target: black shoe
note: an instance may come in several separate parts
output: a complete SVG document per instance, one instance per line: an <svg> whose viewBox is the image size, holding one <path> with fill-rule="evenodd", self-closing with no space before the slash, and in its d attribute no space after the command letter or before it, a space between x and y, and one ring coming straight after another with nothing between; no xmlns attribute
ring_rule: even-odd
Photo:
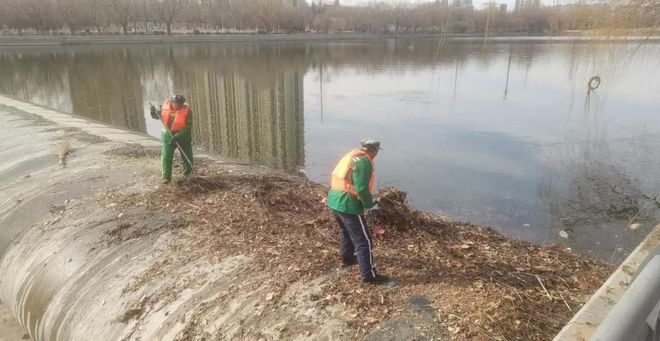
<svg viewBox="0 0 660 341"><path fill-rule="evenodd" d="M385 284L389 283L392 280L387 276L378 274L374 277L363 279L363 283L376 285Z"/></svg>
<svg viewBox="0 0 660 341"><path fill-rule="evenodd" d="M348 267L348 266L352 266L358 264L357 259L356 257L352 257L348 258L342 258L342 262L343 266Z"/></svg>

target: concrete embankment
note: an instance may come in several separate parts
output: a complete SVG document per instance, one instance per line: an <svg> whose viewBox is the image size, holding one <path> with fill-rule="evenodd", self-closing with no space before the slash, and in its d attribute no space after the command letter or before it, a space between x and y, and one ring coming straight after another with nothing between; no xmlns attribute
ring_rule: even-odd
<svg viewBox="0 0 660 341"><path fill-rule="evenodd" d="M265 35L251 34L201 35L174 35L170 36L158 35L131 35L45 36L0 36L0 47L51 47L97 45L136 44L164 44L187 43L235 43L286 42L322 42L397 39L430 39L471 40L484 41L484 34L461 34L449 33L445 34L429 33L405 34L358 34L346 33L344 34L269 34ZM632 36L619 37L621 36L610 37L569 35L565 36L549 36L545 35L535 36L509 34L504 36L489 36L488 41L494 42L501 41L514 42L518 41L525 42L565 42L572 41L576 42L583 41L660 41L660 37Z"/></svg>
<svg viewBox="0 0 660 341"><path fill-rule="evenodd" d="M424 39L441 37L437 34L270 34L266 35L248 34L227 34L225 35L174 35L170 36L158 35L128 35L76 36L0 36L0 46L9 47L31 47L36 46L47 47L114 44L158 44L181 43L222 43L265 42L326 41L349 41L353 40L411 38ZM457 38L482 37L481 35L459 34L446 37Z"/></svg>
<svg viewBox="0 0 660 341"><path fill-rule="evenodd" d="M287 334L281 326L300 326L309 337L340 337L342 309L329 306L321 311L301 315L311 309L301 300L318 288L315 283L288 288L281 301L289 303L273 312L255 313L266 294L266 286L257 286L239 295L231 295L250 282L250 259L248 255L236 254L214 261L202 257L193 262L175 265L167 274L159 272L163 260L177 262L167 254L167 245L177 243L177 226L167 214L156 215L141 208L120 210L112 204L95 200L101 191L123 190L127 192L144 191L158 184L157 151L159 143L151 138L90 122L51 110L0 96L4 128L0 151L1 200L0 205L0 299L33 340L54 340L187 339L184 329L193 324L204 324L217 335L227 338L237 338L258 335L274 338ZM70 144L66 168L59 164L56 149ZM229 172L238 167L226 162L222 167ZM261 326L255 320L263 321L273 318Z"/></svg>
<svg viewBox="0 0 660 341"><path fill-rule="evenodd" d="M0 303L0 341L7 341L28 340L29 336L24 330L17 322L5 306Z"/></svg>

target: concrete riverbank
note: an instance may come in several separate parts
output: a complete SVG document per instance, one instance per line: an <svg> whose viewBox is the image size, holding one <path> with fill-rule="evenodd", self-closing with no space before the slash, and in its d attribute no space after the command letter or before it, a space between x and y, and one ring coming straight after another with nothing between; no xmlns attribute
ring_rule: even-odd
<svg viewBox="0 0 660 341"><path fill-rule="evenodd" d="M155 216L141 209L121 211L111 203L101 203L94 199L100 190L111 191L120 188L130 192L144 191L158 185L158 170L150 160L157 159L159 142L149 137L103 126L51 110L0 96L1 110L6 119L8 131L3 142L0 166L2 201L0 205L0 253L2 257L0 264L0 296L12 315L18 318L34 340L129 339L172 339L183 336L186 318L207 301L224 297L230 288L235 288L235 276L249 268L249 257L238 254L207 265L208 259L201 258L195 263L178 264L172 273L156 275L163 280L155 286L140 287L135 283L146 280L135 276L159 270L163 260L172 259L163 253L176 237L176 229L166 215ZM253 312L259 297L267 295L257 289L244 296L222 315L213 309L215 322L224 321L229 327L224 336L237 337L245 332L239 323ZM155 292L161 293L161 306L142 306ZM63 144L69 145L64 168L56 155ZM318 327L318 333L335 333L333 323ZM241 167L219 161L228 173ZM144 311L152 309L149 320L137 319ZM293 311L288 311L283 320L299 318ZM195 283L188 283L185 278L196 279ZM194 316L201 318L205 315L199 312ZM176 297L165 295L168 290ZM131 283L136 289L126 289Z"/></svg>
<svg viewBox="0 0 660 341"><path fill-rule="evenodd" d="M485 40L483 34L449 34L429 33L405 34L358 34L347 33L343 34L270 34L266 35L248 34L202 35L174 35L170 36L158 35L143 35L59 36L0 36L0 47L51 47L97 45L138 44L165 44L188 43L230 43L293 42L300 41L317 42L373 40L396 39L437 39L441 38L451 40ZM576 35L556 36L543 35L535 36L508 34L504 36L489 36L488 41L552 42L583 41L660 41L660 36L617 36L613 37L589 35L581 36Z"/></svg>
<svg viewBox="0 0 660 341"><path fill-rule="evenodd" d="M383 287L360 286L354 269L336 269L336 227L321 201L325 187L263 168L198 156L195 177L167 187L159 184L158 154L159 142L150 137L99 124L0 95L0 111L6 119L6 131L0 147L0 193L0 298L33 340L193 339L203 337L258 339L467 339L520 338L543 341L555 334L602 283L611 271L611 266L570 253L558 247L541 247L501 236L488 228L448 221L400 206L403 220L390 226L386 220L376 238L376 258L383 271L395 277L397 283Z"/></svg>
<svg viewBox="0 0 660 341"><path fill-rule="evenodd" d="M345 41L371 39L382 39L413 38L420 39L439 38L440 34L270 34L266 35L248 34L228 34L224 35L174 35L170 36L158 35L112 35L90 36L0 36L0 46L9 47L49 47L91 45L124 44L159 44L182 43L232 43L255 42L273 42L316 41L320 42L327 41ZM447 35L446 38L480 38L480 35L468 34Z"/></svg>
<svg viewBox="0 0 660 341"><path fill-rule="evenodd" d="M9 341L28 340L29 336L14 318L4 305L0 304L0 341Z"/></svg>

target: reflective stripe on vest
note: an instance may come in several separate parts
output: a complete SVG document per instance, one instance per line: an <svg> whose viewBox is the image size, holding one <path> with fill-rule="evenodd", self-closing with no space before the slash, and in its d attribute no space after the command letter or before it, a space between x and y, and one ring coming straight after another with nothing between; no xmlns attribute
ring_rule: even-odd
<svg viewBox="0 0 660 341"><path fill-rule="evenodd" d="M184 104L182 108L178 110L174 109L174 105L169 99L165 101L162 107L161 114L161 120L168 129L173 132L178 132L186 127L187 118L189 111L189 104ZM173 120L170 126L170 116L174 116Z"/></svg>
<svg viewBox="0 0 660 341"><path fill-rule="evenodd" d="M374 183L374 171L373 162L367 153L361 150L356 149L345 155L339 162L333 171L331 177L331 189L340 190L348 193L356 197L358 196L353 183L349 176L349 171L352 170L353 163L357 157L364 156L367 158L372 166L372 172L370 176L369 187L369 191L373 193Z"/></svg>

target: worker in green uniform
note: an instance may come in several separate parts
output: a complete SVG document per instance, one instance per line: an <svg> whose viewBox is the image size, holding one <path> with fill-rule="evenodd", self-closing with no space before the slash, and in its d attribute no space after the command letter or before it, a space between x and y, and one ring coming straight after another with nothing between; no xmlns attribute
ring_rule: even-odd
<svg viewBox="0 0 660 341"><path fill-rule="evenodd" d="M192 112L184 96L180 95L175 95L171 99L167 99L159 111L152 104L150 113L153 119L160 119L163 125L161 136L162 143L161 158L162 181L166 184L171 182L172 176L172 165L174 150L179 148L183 162L183 172L184 176L189 176L192 172L193 161L192 136L191 132L193 123Z"/></svg>
<svg viewBox="0 0 660 341"><path fill-rule="evenodd" d="M391 281L388 277L377 273L373 258L373 241L364 216L365 210L378 206L372 195L374 187L374 168L373 161L380 149L380 142L372 139L366 139L361 142L361 149L355 149L346 154L339 162L331 174L331 186L326 199L327 206L331 209L340 228L339 252L343 265L348 266L359 264L361 278L364 283L375 284L383 284Z"/></svg>

